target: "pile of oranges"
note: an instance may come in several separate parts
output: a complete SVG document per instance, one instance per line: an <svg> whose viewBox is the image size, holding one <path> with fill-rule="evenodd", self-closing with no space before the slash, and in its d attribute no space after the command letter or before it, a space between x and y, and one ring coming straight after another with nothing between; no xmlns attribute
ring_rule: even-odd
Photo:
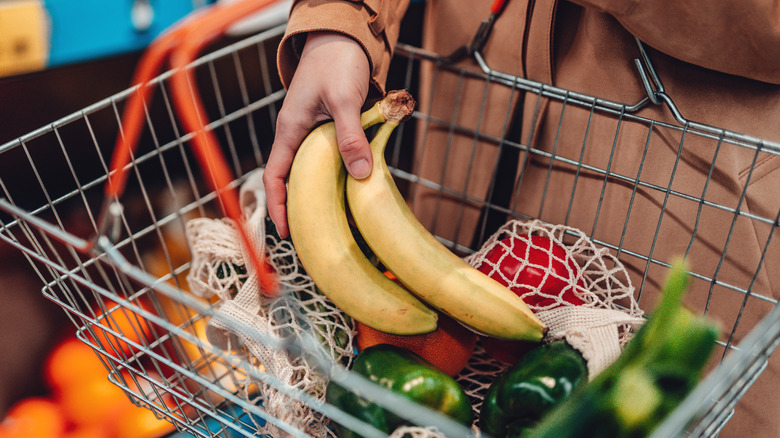
<svg viewBox="0 0 780 438"><path fill-rule="evenodd" d="M60 437L65 438L158 438L172 433L175 429L169 422L156 418L151 410L134 405L121 389L107 379L108 371L92 348L74 337L70 337L58 344L46 359L43 377L50 391L46 395L29 397L21 400L12 406L0 422L0 438Z"/></svg>

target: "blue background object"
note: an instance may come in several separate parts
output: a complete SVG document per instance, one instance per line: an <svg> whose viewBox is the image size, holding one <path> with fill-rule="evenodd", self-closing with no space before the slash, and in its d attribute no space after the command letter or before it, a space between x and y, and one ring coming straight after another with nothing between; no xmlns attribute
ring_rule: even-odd
<svg viewBox="0 0 780 438"><path fill-rule="evenodd" d="M142 49L149 45L160 33L196 9L215 2L213 0L44 0L44 5L50 17L51 43L48 65L49 67L89 60ZM139 30L132 24L133 5L147 3L153 10L153 20L147 29Z"/></svg>
<svg viewBox="0 0 780 438"><path fill-rule="evenodd" d="M255 423L260 427L265 426L265 421L258 417L245 412L239 408L231 405L226 406L227 414L223 414L225 422L243 425L240 428L243 432L238 432L226 426L219 421L209 416L205 416L205 422L195 426L205 435L211 436L212 434L222 436L226 438L239 438L243 436L251 436L257 433ZM195 438L195 436L186 432L175 432L164 437L166 438Z"/></svg>

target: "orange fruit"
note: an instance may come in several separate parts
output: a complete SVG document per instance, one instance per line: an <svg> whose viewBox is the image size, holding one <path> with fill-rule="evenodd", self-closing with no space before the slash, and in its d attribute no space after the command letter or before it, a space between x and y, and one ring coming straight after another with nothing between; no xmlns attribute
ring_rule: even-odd
<svg viewBox="0 0 780 438"><path fill-rule="evenodd" d="M26 438L31 437L41 438L56 437L61 437L64 433L66 426L65 417L61 408L54 400L42 397L30 397L21 400L12 406L7 413L6 417L0 423L0 437Z"/></svg>
<svg viewBox="0 0 780 438"><path fill-rule="evenodd" d="M134 406L121 389L109 381L106 377L86 381L80 385L67 388L59 394L59 399L68 420L79 427L86 426L111 425L128 406Z"/></svg>
<svg viewBox="0 0 780 438"><path fill-rule="evenodd" d="M167 421L156 417L154 413L150 410L142 407L133 406L121 414L116 423L113 436L115 438L157 438L165 436L176 430L175 427Z"/></svg>
<svg viewBox="0 0 780 438"><path fill-rule="evenodd" d="M87 335L92 337L94 341L111 355L120 353L125 356L132 355L134 348L124 338L144 346L146 339L149 339L151 330L148 322L141 316L129 309L109 301L105 303L105 308L94 308L98 325L93 325L94 335L87 330ZM107 327L121 335L121 337L103 329L102 326Z"/></svg>
<svg viewBox="0 0 780 438"><path fill-rule="evenodd" d="M66 390L71 387L77 386L94 379L106 379L108 372L96 355L92 348L75 338L68 338L56 346L46 359L44 366L44 377L49 387L56 393Z"/></svg>
<svg viewBox="0 0 780 438"><path fill-rule="evenodd" d="M91 347L74 338L69 338L57 346L47 359L44 369L46 379L56 395L66 419L77 426L96 426L115 419L116 415L122 408L132 404L122 390L108 380L108 372Z"/></svg>
<svg viewBox="0 0 780 438"><path fill-rule="evenodd" d="M105 426L101 425L94 425L90 426L81 426L73 428L67 430L63 437L64 438L113 438L109 430Z"/></svg>

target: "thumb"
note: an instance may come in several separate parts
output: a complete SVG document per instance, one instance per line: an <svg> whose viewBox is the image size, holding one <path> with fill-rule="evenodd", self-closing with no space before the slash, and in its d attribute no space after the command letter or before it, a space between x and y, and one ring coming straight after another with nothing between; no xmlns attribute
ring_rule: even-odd
<svg viewBox="0 0 780 438"><path fill-rule="evenodd" d="M340 112L338 115L334 114L334 120L338 142L339 150L348 172L354 179L364 179L370 175L372 167L372 156L368 140L365 133L362 128L360 120L360 109L356 108L351 111Z"/></svg>

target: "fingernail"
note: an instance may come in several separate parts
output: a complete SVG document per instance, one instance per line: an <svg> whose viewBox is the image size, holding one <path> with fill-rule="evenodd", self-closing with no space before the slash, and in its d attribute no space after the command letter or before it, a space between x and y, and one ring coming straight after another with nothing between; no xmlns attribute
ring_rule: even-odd
<svg viewBox="0 0 780 438"><path fill-rule="evenodd" d="M359 179L363 179L369 176L370 172L370 168L367 160L363 159L358 160L353 162L349 167L349 172L354 178Z"/></svg>

